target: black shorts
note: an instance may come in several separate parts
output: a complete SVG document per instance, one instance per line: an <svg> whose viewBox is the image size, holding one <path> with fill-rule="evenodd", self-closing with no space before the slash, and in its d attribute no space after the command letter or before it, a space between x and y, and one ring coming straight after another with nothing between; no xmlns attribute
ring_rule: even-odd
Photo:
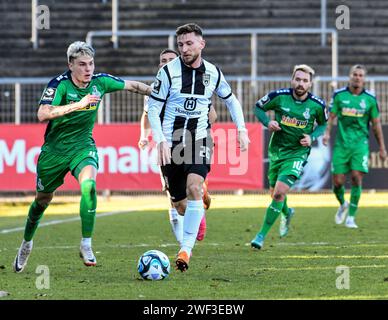
<svg viewBox="0 0 388 320"><path fill-rule="evenodd" d="M191 173L197 174L206 179L207 175L211 169L210 163L213 150L213 139L209 136L206 138L198 140L193 144L187 145L184 148L182 144L174 146L171 150L172 157L171 164L160 166L166 189L169 193L172 202L179 202L187 197L186 189L187 183L187 176Z"/></svg>

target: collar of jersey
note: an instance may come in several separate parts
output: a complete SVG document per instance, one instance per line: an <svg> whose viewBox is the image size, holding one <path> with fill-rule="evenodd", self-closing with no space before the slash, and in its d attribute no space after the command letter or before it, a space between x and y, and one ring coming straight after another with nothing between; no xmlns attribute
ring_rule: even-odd
<svg viewBox="0 0 388 320"><path fill-rule="evenodd" d="M364 87L360 94L356 95L351 92L349 86L346 86L346 89L351 95L356 96L360 96L365 92L365 88Z"/></svg>
<svg viewBox="0 0 388 320"><path fill-rule="evenodd" d="M294 97L293 94L293 90L294 92L293 88L290 88L291 95L294 101L298 103L302 103L301 104L305 102L311 97L311 93L309 91L307 97L303 100L299 100Z"/></svg>
<svg viewBox="0 0 388 320"><path fill-rule="evenodd" d="M189 70L194 70L198 71L205 72L205 67L203 59L202 58L201 65L197 68L193 68L186 65L185 64L180 56L179 58L181 62L182 68Z"/></svg>

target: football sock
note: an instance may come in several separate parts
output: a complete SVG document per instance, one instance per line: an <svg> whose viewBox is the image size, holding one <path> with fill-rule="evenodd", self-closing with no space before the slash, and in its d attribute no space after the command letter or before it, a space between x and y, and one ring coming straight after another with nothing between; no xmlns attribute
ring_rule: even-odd
<svg viewBox="0 0 388 320"><path fill-rule="evenodd" d="M202 200L188 200L184 218L183 221L183 238L181 250L186 251L190 257L192 249L194 246L199 228L200 223L204 214L205 209L204 209Z"/></svg>
<svg viewBox="0 0 388 320"><path fill-rule="evenodd" d="M278 202L274 200L273 199L269 207L267 208L262 227L261 228L259 232L263 237L265 237L280 214L282 210L284 202L285 201Z"/></svg>
<svg viewBox="0 0 388 320"><path fill-rule="evenodd" d="M345 187L344 186L336 187L334 185L333 190L333 191L336 197L340 204L341 205L343 205L345 201L344 198L345 191Z"/></svg>
<svg viewBox="0 0 388 320"><path fill-rule="evenodd" d="M39 204L36 200L34 200L29 209L29 211L25 227L24 236L24 240L27 241L31 241L38 226L41 218L42 217L45 210L48 206L48 205L43 206Z"/></svg>
<svg viewBox="0 0 388 320"><path fill-rule="evenodd" d="M285 196L283 207L281 212L282 216L286 217L287 218L289 213L289 209L287 203L287 196Z"/></svg>
<svg viewBox="0 0 388 320"><path fill-rule="evenodd" d="M82 238L90 238L93 233L95 222L95 218L97 202L96 187L96 183L93 179L89 179L81 182L81 192L80 213L82 229Z"/></svg>
<svg viewBox="0 0 388 320"><path fill-rule="evenodd" d="M169 217L172 230L180 246L182 245L183 235L183 226L184 216L181 216L177 211L175 208L170 208L169 211Z"/></svg>
<svg viewBox="0 0 388 320"><path fill-rule="evenodd" d="M352 186L351 189L350 199L349 212L349 216L354 217L358 208L358 206L359 200L361 196L362 188L361 186Z"/></svg>
<svg viewBox="0 0 388 320"><path fill-rule="evenodd" d="M86 247L91 247L92 242L92 238L82 238L81 241L81 246Z"/></svg>

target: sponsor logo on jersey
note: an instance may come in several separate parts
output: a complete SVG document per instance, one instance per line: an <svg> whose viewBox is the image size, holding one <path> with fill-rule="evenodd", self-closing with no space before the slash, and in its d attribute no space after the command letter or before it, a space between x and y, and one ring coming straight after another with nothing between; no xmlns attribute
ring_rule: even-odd
<svg viewBox="0 0 388 320"><path fill-rule="evenodd" d="M189 97L191 98L186 98L185 102L184 103L184 109L188 111L192 111L195 110L197 103L197 98L195 98Z"/></svg>
<svg viewBox="0 0 388 320"><path fill-rule="evenodd" d="M202 80L203 84L205 87L209 86L210 82L210 74L204 73L203 76Z"/></svg>
<svg viewBox="0 0 388 320"><path fill-rule="evenodd" d="M343 100L342 102L345 104L350 104L350 100Z"/></svg>
<svg viewBox="0 0 388 320"><path fill-rule="evenodd" d="M51 101L53 100L55 96L56 88L47 88L44 93L42 99L43 100Z"/></svg>
<svg viewBox="0 0 388 320"><path fill-rule="evenodd" d="M281 124L288 126L302 129L307 127L306 126L308 125L308 121L306 120L299 120L294 117L295 118L292 118L288 116L283 115L281 120Z"/></svg>
<svg viewBox="0 0 388 320"><path fill-rule="evenodd" d="M290 108L281 107L281 111L282 110L286 112L290 112Z"/></svg>
<svg viewBox="0 0 388 320"><path fill-rule="evenodd" d="M177 107L175 108L175 112L182 114L188 115L191 116L199 116L201 115L201 111L187 111L181 108Z"/></svg>
<svg viewBox="0 0 388 320"><path fill-rule="evenodd" d="M356 117L363 117L365 113L365 110L361 110L353 108L343 108L342 110L342 114L343 116Z"/></svg>

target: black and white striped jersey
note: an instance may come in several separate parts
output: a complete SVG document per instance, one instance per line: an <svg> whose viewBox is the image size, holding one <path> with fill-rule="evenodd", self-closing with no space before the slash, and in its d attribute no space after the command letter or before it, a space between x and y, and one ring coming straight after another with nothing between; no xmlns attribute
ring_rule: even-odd
<svg viewBox="0 0 388 320"><path fill-rule="evenodd" d="M208 116L211 104L211 98L214 92L222 99L224 99L235 123L239 129L245 127L241 106L233 94L220 69L206 60L202 60L201 66L195 69L189 67L184 64L179 56L160 69L153 84L153 88L152 93L148 102L148 115L153 133L155 142L167 141L171 147L173 133L177 130L184 132L189 131L195 136L195 140L201 139L207 137L207 130L210 126Z"/></svg>

